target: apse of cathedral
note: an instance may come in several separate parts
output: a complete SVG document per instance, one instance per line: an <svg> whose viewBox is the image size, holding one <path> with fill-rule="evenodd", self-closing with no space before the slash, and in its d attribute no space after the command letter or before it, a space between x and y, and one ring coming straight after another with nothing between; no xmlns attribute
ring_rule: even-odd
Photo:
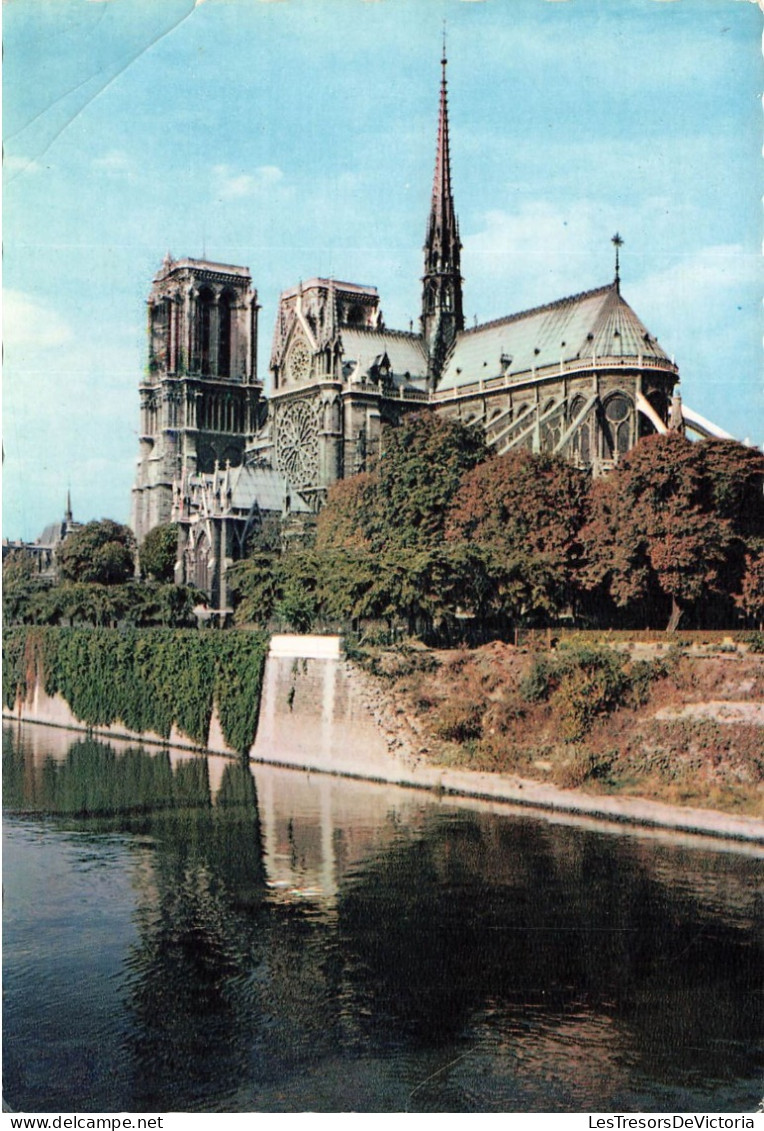
<svg viewBox="0 0 764 1131"><path fill-rule="evenodd" d="M490 446L500 454L518 448L558 454L597 475L607 472L643 435L691 426L703 433L708 422L684 408L677 393L679 370L621 295L619 252L622 240L615 235L615 277L603 286L466 329L464 323L459 231L452 189L445 51L442 59L434 177L425 236L419 332L387 328L375 287L316 277L285 290L280 296L270 359L272 386L267 402L257 372L257 298L247 268L192 259L165 259L149 294L149 363L141 387L141 433L138 472L133 494L133 526L139 542L154 525L171 520L181 523L184 551L179 557L178 580L195 580L213 594L222 592L214 578L237 556L237 538L213 537L212 522L250 523L273 511L317 512L333 482L371 467L379 454L383 429L411 411L434 411L484 430ZM257 472L268 468L267 498L257 499L265 483ZM204 552L193 549L205 522ZM235 507L230 468L238 468Z"/></svg>

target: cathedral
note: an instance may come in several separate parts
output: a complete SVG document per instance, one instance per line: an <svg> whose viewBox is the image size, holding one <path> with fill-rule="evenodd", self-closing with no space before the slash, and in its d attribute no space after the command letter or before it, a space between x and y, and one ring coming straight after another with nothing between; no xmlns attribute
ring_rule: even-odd
<svg viewBox="0 0 764 1131"><path fill-rule="evenodd" d="M149 359L141 386L140 452L133 496L132 525L139 543L153 526L175 520L181 529L176 580L199 584L218 610L226 607L225 569L242 552L247 534L274 515L317 513L332 483L368 468L380 454L383 426L397 424L405 412L434 411L485 431L488 444L500 454L519 447L558 454L597 475L607 472L643 435L688 427L705 435L724 435L680 403L678 368L621 295L617 236L614 280L600 287L466 329L464 324L460 237L451 184L446 58L442 58L434 177L424 247L421 317L417 333L385 326L377 288L317 277L284 290L280 297L270 359L271 391L267 399L257 373L257 295L247 268L187 258L175 260L168 254L154 280L148 302Z"/></svg>

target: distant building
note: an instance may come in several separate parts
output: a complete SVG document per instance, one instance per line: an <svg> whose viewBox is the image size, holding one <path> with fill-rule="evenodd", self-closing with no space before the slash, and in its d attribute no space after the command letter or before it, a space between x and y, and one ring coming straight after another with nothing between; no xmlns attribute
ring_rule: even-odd
<svg viewBox="0 0 764 1131"><path fill-rule="evenodd" d="M2 545L2 557L4 562L9 553L16 551L23 552L34 559L36 570L41 577L54 581L57 575L56 562L56 550L72 533L82 527L82 523L74 520L71 505L71 494L67 492L66 510L62 520L48 524L34 542L12 541L4 539Z"/></svg>

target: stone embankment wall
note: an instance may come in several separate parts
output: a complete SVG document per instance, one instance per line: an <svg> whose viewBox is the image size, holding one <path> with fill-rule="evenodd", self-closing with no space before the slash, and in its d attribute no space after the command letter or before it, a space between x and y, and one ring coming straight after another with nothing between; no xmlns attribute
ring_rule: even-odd
<svg viewBox="0 0 764 1131"><path fill-rule="evenodd" d="M139 732L132 730L118 721L112 724L91 727L75 716L66 700L59 694L50 697L38 682L26 699L19 699L13 712L3 709L3 719L43 724L75 730L84 731L103 737L128 739L143 743L167 745L183 749L200 750L199 744L174 726L168 739L152 731ZM234 754L223 738L219 720L215 710L210 723L208 743L202 748L214 753Z"/></svg>
<svg viewBox="0 0 764 1131"><path fill-rule="evenodd" d="M257 737L249 751L251 759L351 775L389 779L391 773L402 772L403 768L391 753L391 746L401 747L400 740L385 735L366 705L367 688L341 654L339 637L274 635L265 666ZM76 717L61 695L49 696L38 681L24 700L19 699L12 717L19 721L41 723L111 737L199 750L199 744L174 726L168 740L153 732L137 732L118 722L92 728ZM212 717L204 750L234 756L235 752L225 741L216 710Z"/></svg>
<svg viewBox="0 0 764 1131"><path fill-rule="evenodd" d="M404 774L405 766L391 751L392 743L379 726L368 707L366 689L354 670L341 656L340 637L294 636L273 636L265 668L257 736L250 753L252 759L346 775L395 780Z"/></svg>
<svg viewBox="0 0 764 1131"><path fill-rule="evenodd" d="M342 659L338 637L273 637L265 668L258 731L248 757L258 761L433 790L444 795L450 794L565 814L564 819L613 822L701 834L757 844L764 844L764 822L701 809L675 806L633 797L596 796L506 774L449 769L430 763L415 719L409 719L389 691ZM101 728L88 728L75 718L63 698L50 698L37 686L24 702L18 703L15 718L148 742L158 742L184 748L199 747L175 729L168 741L155 734L136 734L117 724ZM206 749L214 753L235 754L224 742L218 719L213 714Z"/></svg>

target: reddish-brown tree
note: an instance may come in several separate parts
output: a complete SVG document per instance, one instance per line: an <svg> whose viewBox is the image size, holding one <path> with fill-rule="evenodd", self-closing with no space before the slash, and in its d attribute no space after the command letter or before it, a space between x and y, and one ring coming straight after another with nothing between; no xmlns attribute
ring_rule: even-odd
<svg viewBox="0 0 764 1131"><path fill-rule="evenodd" d="M556 456L536 455L520 450L488 460L465 475L449 509L445 529L446 538L452 541L472 541L490 548L498 561L524 561L530 576L536 563L539 576L543 574L551 606L570 603L581 556L579 533L588 516L589 476Z"/></svg>
<svg viewBox="0 0 764 1131"><path fill-rule="evenodd" d="M343 548L348 549L365 549L370 546L369 533L371 514L375 504L375 479L370 473L362 473L337 482L330 488L326 504L319 513L316 528L316 548L321 551Z"/></svg>
<svg viewBox="0 0 764 1131"><path fill-rule="evenodd" d="M735 598L736 604L741 608L745 615L756 623L760 630L764 625L764 539L759 539L750 549L745 558L745 566L739 592Z"/></svg>
<svg viewBox="0 0 764 1131"><path fill-rule="evenodd" d="M624 459L609 477L597 483L592 491L591 518L581 534L588 558L584 577L589 586L603 586L620 607L664 593L673 605L668 628L675 629L684 610L712 594L732 594L741 583L747 532L751 522L749 507L764 478L764 459L737 443L692 443L675 433L643 439Z"/></svg>

